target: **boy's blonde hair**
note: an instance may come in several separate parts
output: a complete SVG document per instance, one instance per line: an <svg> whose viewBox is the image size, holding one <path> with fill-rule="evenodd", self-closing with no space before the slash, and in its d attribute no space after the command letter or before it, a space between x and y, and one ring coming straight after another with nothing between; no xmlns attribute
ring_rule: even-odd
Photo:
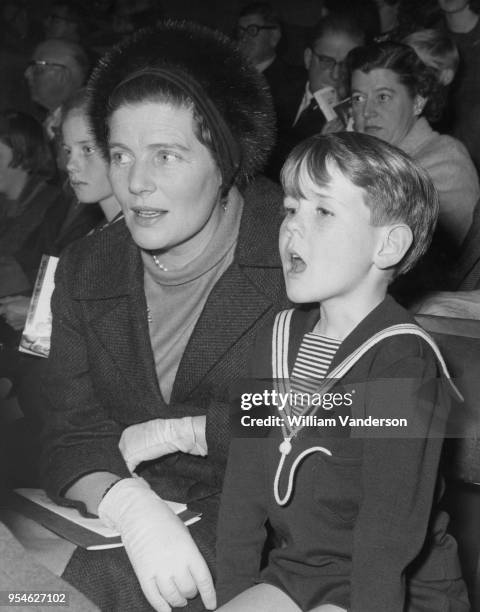
<svg viewBox="0 0 480 612"><path fill-rule="evenodd" d="M370 135L353 132L338 133L312 136L295 147L288 157L281 171L281 182L286 195L298 199L307 197L306 191L311 188L326 186L332 179L329 168L336 167L349 181L364 191L364 202L371 212L370 223L376 227L401 222L411 229L413 237L411 246L395 270L395 275L407 272L427 250L432 238L439 211L438 194L428 174L402 151L384 141Z"/></svg>
<svg viewBox="0 0 480 612"><path fill-rule="evenodd" d="M423 63L432 69L435 73L439 82L443 85L447 86L452 82L458 68L459 62L459 55L458 50L455 44L448 34L437 29L425 29L411 33L401 42L413 48Z"/></svg>

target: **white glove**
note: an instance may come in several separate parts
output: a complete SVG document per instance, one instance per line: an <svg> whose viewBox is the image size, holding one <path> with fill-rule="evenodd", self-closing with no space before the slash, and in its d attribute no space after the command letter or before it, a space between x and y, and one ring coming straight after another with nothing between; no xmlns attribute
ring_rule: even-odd
<svg viewBox="0 0 480 612"><path fill-rule="evenodd" d="M145 596L153 608L160 612L170 612L171 607L181 607L187 605L187 598L192 598L199 592L206 609L213 610L216 606L216 597L211 575L207 565L191 536L188 529L162 499L158 497L145 480L135 477L121 480L110 489L100 503L98 509L99 518L108 526L120 532L124 546Z"/></svg>
<svg viewBox="0 0 480 612"><path fill-rule="evenodd" d="M119 444L119 448L130 472L134 470L141 462L158 458L177 451L203 456L207 454L207 445L205 437L206 417L201 416L170 419L155 419L127 427L123 432Z"/></svg>

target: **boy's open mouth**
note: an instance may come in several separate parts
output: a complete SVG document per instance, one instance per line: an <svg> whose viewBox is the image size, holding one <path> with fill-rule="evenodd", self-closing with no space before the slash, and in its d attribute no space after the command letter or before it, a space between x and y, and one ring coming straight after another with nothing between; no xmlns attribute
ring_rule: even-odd
<svg viewBox="0 0 480 612"><path fill-rule="evenodd" d="M302 258L298 254L294 252L290 252L289 254L290 268L289 272L294 273L299 273L304 271L306 267L306 264Z"/></svg>

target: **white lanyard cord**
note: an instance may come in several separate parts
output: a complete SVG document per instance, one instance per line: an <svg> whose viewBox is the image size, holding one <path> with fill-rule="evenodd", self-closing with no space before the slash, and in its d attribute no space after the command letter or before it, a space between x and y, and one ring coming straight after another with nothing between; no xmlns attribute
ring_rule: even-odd
<svg viewBox="0 0 480 612"><path fill-rule="evenodd" d="M308 455L315 452L321 452L329 456L332 456L332 452L323 447L319 446L311 447L301 452L295 460L290 469L288 480L287 489L285 495L281 499L279 492L279 481L280 477L286 457L291 451L291 445L290 438L286 437L279 448L281 455L275 476L274 485L274 492L275 500L279 506L283 506L288 502L292 494L294 474L300 462Z"/></svg>

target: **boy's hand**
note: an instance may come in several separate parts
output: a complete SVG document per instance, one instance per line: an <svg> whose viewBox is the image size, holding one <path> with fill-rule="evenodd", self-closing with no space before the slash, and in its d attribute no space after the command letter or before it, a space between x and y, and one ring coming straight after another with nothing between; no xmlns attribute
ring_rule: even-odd
<svg viewBox="0 0 480 612"><path fill-rule="evenodd" d="M114 485L101 501L98 510L99 516L104 523L120 532L124 546L140 583L143 593L154 609L160 612L170 612L171 607L184 607L188 600L199 592L206 610L213 610L216 606L216 597L211 575L207 565L191 536L188 529L166 504L160 499L142 478L126 478Z"/></svg>

